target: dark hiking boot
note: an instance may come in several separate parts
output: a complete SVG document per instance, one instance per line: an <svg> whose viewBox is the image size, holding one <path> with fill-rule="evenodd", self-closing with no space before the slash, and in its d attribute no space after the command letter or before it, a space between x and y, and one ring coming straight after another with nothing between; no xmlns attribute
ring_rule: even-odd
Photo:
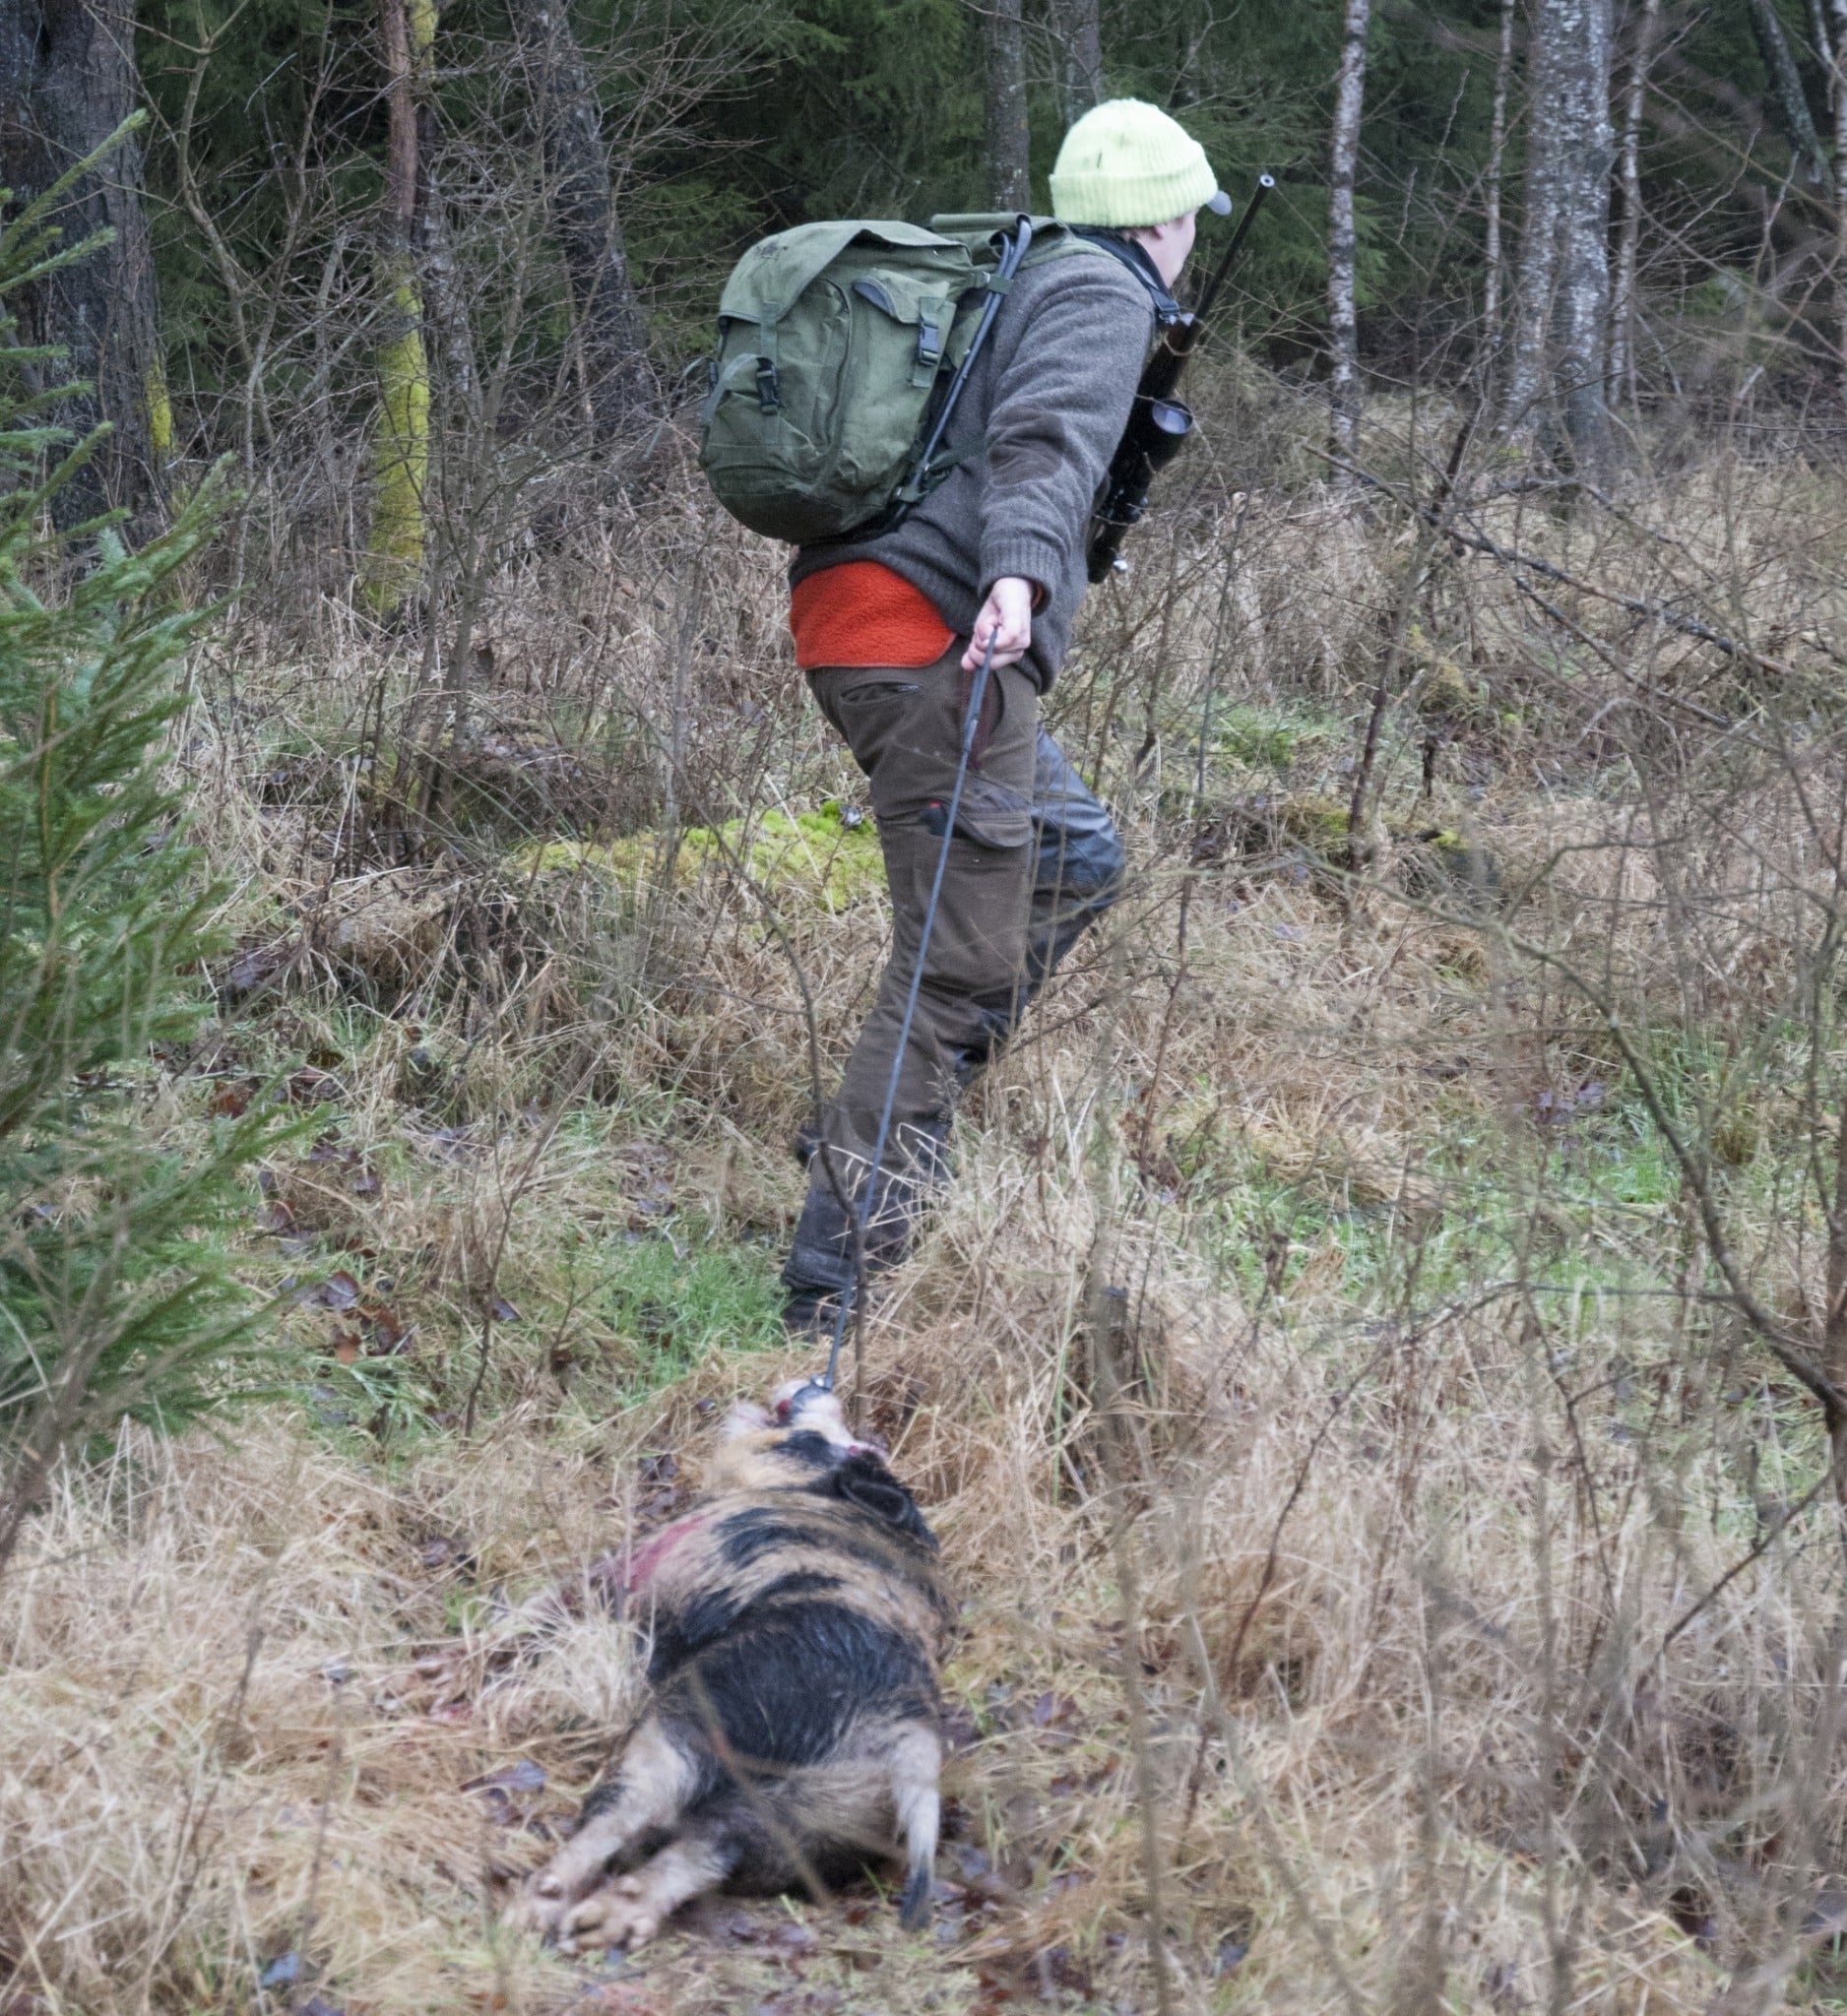
<svg viewBox="0 0 1847 2016"><path fill-rule="evenodd" d="M818 1344L831 1344L840 1313L841 1299L839 1292L817 1291L804 1288L791 1292L785 1303L782 1320L790 1341L812 1341Z"/></svg>
<svg viewBox="0 0 1847 2016"><path fill-rule="evenodd" d="M837 1316L839 1297L853 1287L855 1276L854 1222L818 1152L810 1164L809 1186L782 1277L792 1308L828 1300ZM916 1224L930 1194L947 1178L947 1120L904 1125L901 1168L881 1174L865 1236L865 1263L868 1274L886 1271L907 1257ZM849 1179L840 1186L849 1200L856 1196Z"/></svg>

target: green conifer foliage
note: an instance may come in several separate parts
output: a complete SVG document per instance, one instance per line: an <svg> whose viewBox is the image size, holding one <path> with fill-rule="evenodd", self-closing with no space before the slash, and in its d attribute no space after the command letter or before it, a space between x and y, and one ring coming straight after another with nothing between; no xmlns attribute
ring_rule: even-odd
<svg viewBox="0 0 1847 2016"><path fill-rule="evenodd" d="M161 774L166 727L182 704L178 662L205 616L183 607L173 576L211 535L214 506L208 485L160 538L130 554L105 519L63 537L50 531L46 502L92 450L41 421L57 391L28 392L28 371L56 378L57 352L21 345L8 300L30 280L93 247L62 248L44 220L56 190L0 233L0 1565L57 1455L127 1417L176 1426L252 1383L253 1297L236 1280L222 1234L252 1204L242 1171L278 1129L260 1113L225 1124L205 1149L185 1156L160 1147L138 1112L152 1045L186 1041L205 1007L197 972L217 946L209 918L218 900L185 839L184 805Z"/></svg>

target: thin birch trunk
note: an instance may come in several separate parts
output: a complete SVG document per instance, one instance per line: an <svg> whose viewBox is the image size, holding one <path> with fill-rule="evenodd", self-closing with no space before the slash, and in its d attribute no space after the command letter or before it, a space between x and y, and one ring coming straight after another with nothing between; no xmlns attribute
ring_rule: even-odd
<svg viewBox="0 0 1847 2016"><path fill-rule="evenodd" d="M416 216L417 251L430 329L436 341L435 379L455 405L466 410L475 399L477 378L473 342L455 247L435 170L440 133L428 102L418 106L418 143Z"/></svg>
<svg viewBox="0 0 1847 2016"><path fill-rule="evenodd" d="M1357 351L1355 186L1363 110L1370 0L1344 0L1343 35L1331 149L1327 294L1330 337L1330 448L1339 462L1352 463L1358 451L1361 398Z"/></svg>
<svg viewBox="0 0 1847 2016"><path fill-rule="evenodd" d="M979 0L984 49L986 152L990 200L995 210L1024 212L1030 208L1030 137L1025 60L1025 41L1022 0Z"/></svg>
<svg viewBox="0 0 1847 2016"><path fill-rule="evenodd" d="M1627 79L1619 164L1619 184L1622 200L1611 320L1610 384L1612 399L1634 407L1637 397L1635 324L1640 214L1640 144L1649 69L1660 19L1661 0L1644 0Z"/></svg>
<svg viewBox="0 0 1847 2016"><path fill-rule="evenodd" d="M1610 428L1606 387L1610 311L1609 223L1615 146L1610 111L1612 14L1610 0L1592 0L1584 7L1581 36L1572 49L1572 124L1578 139L1571 158L1573 172L1564 248L1560 340L1560 399L1571 467L1596 480L1606 472L1610 454Z"/></svg>
<svg viewBox="0 0 1847 2016"><path fill-rule="evenodd" d="M1522 431L1529 426L1546 378L1560 259L1560 219L1565 195L1557 121L1559 113L1559 0L1534 0L1528 46L1527 77L1527 153L1521 236L1516 283L1514 342L1505 402L1505 420L1511 431Z"/></svg>
<svg viewBox="0 0 1847 2016"><path fill-rule="evenodd" d="M1528 61L1527 168L1513 358L1503 410L1502 429L1515 434L1533 432L1560 463L1595 477L1608 461L1609 433L1605 389L1610 298L1608 248L1610 189L1616 154L1609 108L1611 23L1609 0L1536 0Z"/></svg>
<svg viewBox="0 0 1847 2016"><path fill-rule="evenodd" d="M1847 409L1847 0L1831 0L1833 42L1830 75L1834 134L1833 184L1835 214L1834 295L1840 398Z"/></svg>
<svg viewBox="0 0 1847 2016"><path fill-rule="evenodd" d="M1499 38L1491 118L1490 147L1486 182L1485 280L1483 345L1484 355L1492 361L1500 347L1501 294L1503 271L1502 220L1502 192L1507 107L1512 67L1515 0L1499 0Z"/></svg>

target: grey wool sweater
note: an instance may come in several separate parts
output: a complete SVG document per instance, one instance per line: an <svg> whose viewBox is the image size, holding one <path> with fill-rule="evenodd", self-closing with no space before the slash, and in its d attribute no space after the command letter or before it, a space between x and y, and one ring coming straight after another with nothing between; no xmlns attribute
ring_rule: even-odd
<svg viewBox="0 0 1847 2016"><path fill-rule="evenodd" d="M948 445L973 450L896 528L874 537L798 548L790 572L791 586L828 567L854 560L876 560L921 590L959 635L968 636L990 584L1004 576L1025 577L1044 589L1022 669L1046 691L1065 656L1072 621L1086 589L1085 536L1101 483L1125 426L1155 322L1149 291L1115 257L1086 248L1024 269L1007 294L956 410Z"/></svg>

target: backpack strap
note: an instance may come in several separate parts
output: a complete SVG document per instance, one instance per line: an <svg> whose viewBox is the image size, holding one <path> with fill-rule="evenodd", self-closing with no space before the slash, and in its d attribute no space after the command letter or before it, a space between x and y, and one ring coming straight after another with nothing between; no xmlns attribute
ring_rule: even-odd
<svg viewBox="0 0 1847 2016"><path fill-rule="evenodd" d="M1032 220L1021 215L1013 220L1013 236L998 243L995 267L978 290L987 292L980 319L953 378L947 387L910 475L897 492L893 505L900 516L943 479L969 454L968 448L944 451L941 446L961 395L1016 273L1029 257L1035 234Z"/></svg>
<svg viewBox="0 0 1847 2016"><path fill-rule="evenodd" d="M1074 253L1095 252L1114 258L1132 274L1148 293L1159 327L1167 328L1182 318L1183 311L1140 247L1109 228L1064 223L1053 218L1031 218L1035 237L1021 266L1032 268ZM938 214L929 220L929 229L964 239L978 257L995 234L1013 229L1019 219L1012 213Z"/></svg>
<svg viewBox="0 0 1847 2016"><path fill-rule="evenodd" d="M1102 227L1075 225L1067 227L1071 235L1117 260L1140 282L1154 305L1157 321L1164 329L1181 320L1184 311L1163 282L1144 250L1118 233Z"/></svg>

